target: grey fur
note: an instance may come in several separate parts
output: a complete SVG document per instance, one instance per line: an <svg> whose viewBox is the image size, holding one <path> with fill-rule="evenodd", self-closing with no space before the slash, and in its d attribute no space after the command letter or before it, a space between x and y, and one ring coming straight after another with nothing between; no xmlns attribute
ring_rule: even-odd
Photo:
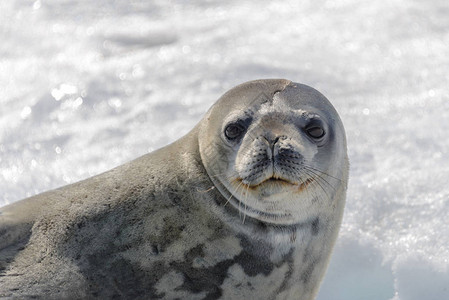
<svg viewBox="0 0 449 300"><path fill-rule="evenodd" d="M115 299L312 299L316 293L337 234L343 210L348 170L344 132L338 116L322 95L310 88L283 80L260 80L242 84L224 94L190 133L172 144L105 173L74 184L26 199L0 209L0 298L13 299ZM216 176L218 171L229 165L228 150L220 148L220 140L215 138L221 134L224 119L233 111L247 112L248 107L272 101L275 97L294 98L307 106L316 107L316 101L322 102L339 135L338 151L342 151L341 161L336 162L338 180L326 195L315 195L326 205L318 213L296 223L275 224L249 216L242 220L243 210L228 204L230 194Z"/></svg>

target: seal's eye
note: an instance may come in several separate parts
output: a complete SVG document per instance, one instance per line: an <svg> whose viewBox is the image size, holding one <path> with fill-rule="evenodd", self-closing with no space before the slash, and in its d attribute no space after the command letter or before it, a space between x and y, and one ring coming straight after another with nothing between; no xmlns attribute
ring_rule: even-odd
<svg viewBox="0 0 449 300"><path fill-rule="evenodd" d="M315 139L318 139L323 137L325 133L324 129L318 126L314 126L307 128L306 131L309 136Z"/></svg>
<svg viewBox="0 0 449 300"><path fill-rule="evenodd" d="M226 138L230 140L234 140L241 136L241 135L244 131L245 130L244 127L238 124L232 123L234 124L229 124L225 129L225 134Z"/></svg>

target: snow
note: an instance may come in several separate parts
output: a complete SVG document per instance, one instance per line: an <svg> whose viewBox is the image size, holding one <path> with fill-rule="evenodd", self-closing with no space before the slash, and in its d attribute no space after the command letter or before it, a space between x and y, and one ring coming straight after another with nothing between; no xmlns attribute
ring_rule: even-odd
<svg viewBox="0 0 449 300"><path fill-rule="evenodd" d="M261 78L285 78L313 86L328 97L340 113L347 131L351 171L345 215L331 263L318 296L319 300L396 300L449 299L449 167L447 156L449 147L449 5L446 0L338 1L220 1L210 0L134 1L7 0L0 3L0 206L32 195L92 176L172 142L190 130L215 100L228 89L244 81Z"/></svg>

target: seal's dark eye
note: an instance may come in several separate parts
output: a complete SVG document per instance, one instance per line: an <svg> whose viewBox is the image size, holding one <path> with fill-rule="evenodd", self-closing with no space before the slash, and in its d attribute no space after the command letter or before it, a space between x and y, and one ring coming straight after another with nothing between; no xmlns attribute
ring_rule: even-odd
<svg viewBox="0 0 449 300"><path fill-rule="evenodd" d="M314 126L306 129L307 134L311 137L315 139L318 139L324 136L324 133L325 135L324 129L318 126Z"/></svg>
<svg viewBox="0 0 449 300"><path fill-rule="evenodd" d="M229 124L225 129L225 135L227 139L232 140L236 139L241 136L241 135L244 131L244 127L238 124Z"/></svg>

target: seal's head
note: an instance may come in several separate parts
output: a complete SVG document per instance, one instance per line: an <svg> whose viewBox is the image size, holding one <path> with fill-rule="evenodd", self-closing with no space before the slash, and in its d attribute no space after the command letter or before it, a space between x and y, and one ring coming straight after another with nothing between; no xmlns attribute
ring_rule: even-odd
<svg viewBox="0 0 449 300"><path fill-rule="evenodd" d="M339 204L334 201L344 201L344 197L334 197L337 192L346 188L348 172L348 164L344 129L338 114L328 100L314 88L284 80L259 80L242 84L225 93L210 110L201 124L199 135L199 142L201 157L208 174L225 199L225 204L230 203L244 215L270 224L291 225L311 221L324 212L331 212Z"/></svg>

